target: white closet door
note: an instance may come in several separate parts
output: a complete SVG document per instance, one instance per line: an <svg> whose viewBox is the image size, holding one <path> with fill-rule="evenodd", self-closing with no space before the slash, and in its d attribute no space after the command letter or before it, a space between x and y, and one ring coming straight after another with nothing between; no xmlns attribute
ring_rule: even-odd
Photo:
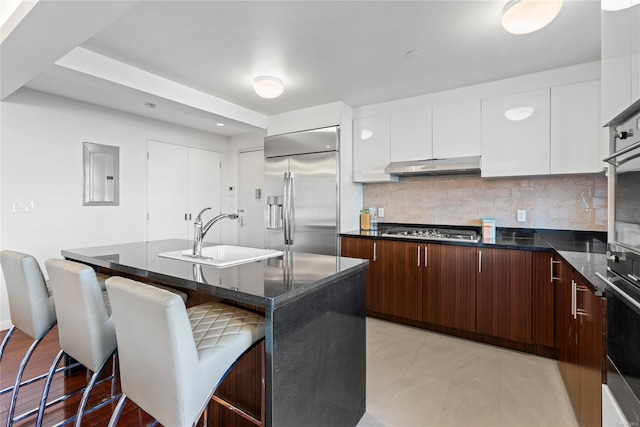
<svg viewBox="0 0 640 427"><path fill-rule="evenodd" d="M185 218L188 202L188 151L186 147L153 141L148 141L148 209L147 236L148 240L154 240L174 238L186 239L188 235L188 222Z"/></svg>
<svg viewBox="0 0 640 427"><path fill-rule="evenodd" d="M191 214L188 229L188 239L193 240L193 222L200 211L206 207L213 208L202 215L203 224L221 212L220 197L220 153L211 151L193 148L188 148L188 212ZM231 221L228 219L222 219L211 228L205 237L204 241L215 242L220 242L220 229L225 226L225 221Z"/></svg>

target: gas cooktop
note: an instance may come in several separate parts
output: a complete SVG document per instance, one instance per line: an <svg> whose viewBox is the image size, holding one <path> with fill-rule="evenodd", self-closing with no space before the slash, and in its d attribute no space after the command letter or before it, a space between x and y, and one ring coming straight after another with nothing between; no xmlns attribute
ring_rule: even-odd
<svg viewBox="0 0 640 427"><path fill-rule="evenodd" d="M475 230L469 230L446 228L436 228L432 227L426 228L400 227L388 228L380 235L384 237L397 237L427 240L450 241L463 241L476 243L480 241L481 237Z"/></svg>

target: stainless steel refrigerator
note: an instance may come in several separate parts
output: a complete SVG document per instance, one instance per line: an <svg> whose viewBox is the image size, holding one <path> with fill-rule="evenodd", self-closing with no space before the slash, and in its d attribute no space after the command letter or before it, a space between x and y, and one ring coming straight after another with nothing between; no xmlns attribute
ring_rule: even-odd
<svg viewBox="0 0 640 427"><path fill-rule="evenodd" d="M339 126L330 127L267 137L264 144L265 162L264 169L265 221L266 225L265 240L265 247L269 248L299 252L334 255L338 255L339 203Z"/></svg>

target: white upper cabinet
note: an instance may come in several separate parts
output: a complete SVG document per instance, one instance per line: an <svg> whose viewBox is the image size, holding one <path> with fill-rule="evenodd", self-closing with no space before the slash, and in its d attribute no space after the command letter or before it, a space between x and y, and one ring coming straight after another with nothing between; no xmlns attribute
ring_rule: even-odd
<svg viewBox="0 0 640 427"><path fill-rule="evenodd" d="M433 107L433 158L447 158L481 156L481 100L475 100L448 105Z"/></svg>
<svg viewBox="0 0 640 427"><path fill-rule="evenodd" d="M599 81L588 81L579 83L555 87L551 88L551 144L550 173L555 174L599 172L603 170L603 164L600 158L599 141L600 132L598 104L599 94Z"/></svg>
<svg viewBox="0 0 640 427"><path fill-rule="evenodd" d="M423 160L433 158L432 145L432 108L427 108L423 109L390 114L391 153L390 156L392 162L400 161Z"/></svg>
<svg viewBox="0 0 640 427"><path fill-rule="evenodd" d="M549 174L550 167L550 89L542 89L486 99L482 99L482 177L534 175Z"/></svg>
<svg viewBox="0 0 640 427"><path fill-rule="evenodd" d="M607 3L603 1L603 9L601 13L601 79L602 83L601 102L601 125L604 125L640 98L640 2L636 0L614 0L615 7L625 6L617 10L605 10Z"/></svg>
<svg viewBox="0 0 640 427"><path fill-rule="evenodd" d="M632 0L633 5L630 10L631 18L630 17L631 38L631 42L630 46L631 50L630 59L631 73L631 97L630 102L631 104L640 99L640 2L637 0Z"/></svg>
<svg viewBox="0 0 640 427"><path fill-rule="evenodd" d="M399 178L384 173L384 169L390 162L390 126L389 115L383 115L374 117L353 120L353 182L386 182L397 181Z"/></svg>

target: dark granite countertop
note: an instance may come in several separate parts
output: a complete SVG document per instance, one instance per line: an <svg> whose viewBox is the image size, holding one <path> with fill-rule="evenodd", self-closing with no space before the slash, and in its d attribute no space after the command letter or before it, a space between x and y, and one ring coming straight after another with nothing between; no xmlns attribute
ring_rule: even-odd
<svg viewBox="0 0 640 427"><path fill-rule="evenodd" d="M357 270L366 268L368 261L349 258L293 252L287 252L282 256L224 268L218 268L158 256L159 253L187 249L192 247L193 243L187 240L171 239L75 249L61 250L62 256L69 259L164 283L170 284L174 287L202 292L232 300L266 308L273 308L287 304Z"/></svg>
<svg viewBox="0 0 640 427"><path fill-rule="evenodd" d="M601 295L606 287L603 281L596 276L596 272L606 276L607 262L605 257L607 242L607 232L560 230L504 228L497 227L495 242L486 242L482 240L478 243L462 242L449 242L433 240L417 240L426 243L473 246L536 251L554 251L576 270L585 279L596 294ZM353 231L341 234L341 236L410 241L416 242L416 239L408 239L400 237L381 237L387 228L401 226L421 228L448 228L450 226L413 224L381 223L378 231ZM449 228L470 229L480 232L479 227L459 226L453 226Z"/></svg>

